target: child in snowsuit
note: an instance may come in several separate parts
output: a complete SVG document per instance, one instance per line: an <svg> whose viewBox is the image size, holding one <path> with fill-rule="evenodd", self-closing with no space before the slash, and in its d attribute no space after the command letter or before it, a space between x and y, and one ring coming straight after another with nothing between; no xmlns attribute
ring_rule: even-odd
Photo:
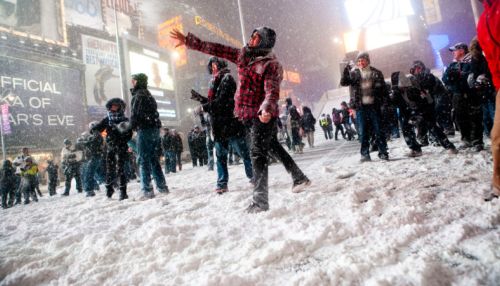
<svg viewBox="0 0 500 286"><path fill-rule="evenodd" d="M113 185L118 175L120 193L119 200L129 199L126 191L127 187L127 178L125 170L125 165L128 158L128 142L132 137L132 131L129 127L129 120L124 114L126 106L125 102L119 98L112 98L105 104L108 111L108 116L103 119L91 129L91 133L96 132L101 132L105 129L107 134L106 139L107 148L106 165L106 194L108 198L111 198L114 192Z"/></svg>

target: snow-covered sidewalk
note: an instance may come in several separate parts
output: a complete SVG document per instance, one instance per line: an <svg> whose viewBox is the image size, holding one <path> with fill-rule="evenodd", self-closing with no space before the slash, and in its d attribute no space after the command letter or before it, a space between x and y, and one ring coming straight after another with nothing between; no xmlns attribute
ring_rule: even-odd
<svg viewBox="0 0 500 286"><path fill-rule="evenodd" d="M295 156L299 165L314 183L307 191L297 194L291 193L291 179L280 163L270 166L270 211L258 214L248 214L244 212L251 199L251 186L245 176L242 165L230 167L230 192L220 196L214 193L216 174L203 168L189 169L166 177L171 193L146 201L139 201L140 192L138 183L129 184L130 200L106 200L103 190L91 199L72 191L69 197L42 197L39 203L0 211L0 285L418 285L500 285L500 201L484 202L482 196L489 188L492 165L489 151L449 155L442 148L424 147L424 156L414 159L404 157L408 150L401 139L389 143L391 162L382 162L372 155L374 161L360 164L357 143L341 141L319 142L317 148ZM321 148L326 150L317 157Z"/></svg>

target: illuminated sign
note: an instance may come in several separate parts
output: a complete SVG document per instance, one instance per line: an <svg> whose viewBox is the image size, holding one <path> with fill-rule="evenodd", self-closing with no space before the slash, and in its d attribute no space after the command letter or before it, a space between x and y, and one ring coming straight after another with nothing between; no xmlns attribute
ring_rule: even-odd
<svg viewBox="0 0 500 286"><path fill-rule="evenodd" d="M292 83L300 84L301 82L300 74L298 72L294 72L286 70L284 70L283 75L283 80Z"/></svg>
<svg viewBox="0 0 500 286"><path fill-rule="evenodd" d="M369 0L346 0L345 5L348 17L351 24L352 30L344 34L345 51L350 52L358 50L362 50L366 51L402 42L411 40L407 16L415 14L414 13L410 0L381 0L377 1Z"/></svg>
<svg viewBox="0 0 500 286"><path fill-rule="evenodd" d="M174 77L174 64L170 54L155 47L151 46L146 46L137 39L128 38L124 38L125 56L126 54L125 66L126 74L130 75L132 74L143 73L148 76L148 88L152 95L156 101L161 121L166 125L173 126L180 124L180 118L178 108L178 102Z"/></svg>
<svg viewBox="0 0 500 286"><path fill-rule="evenodd" d="M63 0L46 0L42 1L0 1L0 31L11 33L18 36L27 37L45 42L67 46L68 44L67 40L66 27L64 21L64 5Z"/></svg>
<svg viewBox="0 0 500 286"><path fill-rule="evenodd" d="M182 19L180 15L170 19L159 25L158 26L158 45L163 48L167 49L171 51L176 51L179 56L176 60L176 66L178 67L187 64L187 49L184 45L176 48L177 41L170 37L170 32L174 29L176 29L183 33Z"/></svg>
<svg viewBox="0 0 500 286"><path fill-rule="evenodd" d="M66 23L70 24L83 26L95 29L102 30L103 26L101 0L64 0L65 10L65 17Z"/></svg>
<svg viewBox="0 0 500 286"><path fill-rule="evenodd" d="M429 25L438 23L442 21L442 18L439 4L438 0L423 0L422 2L423 4L425 17L426 21Z"/></svg>
<svg viewBox="0 0 500 286"><path fill-rule="evenodd" d="M224 32L215 25L211 23L199 16L195 16L194 21L195 19L195 24L203 27L217 35L219 37L225 40L231 44L237 47L242 47L243 45L241 42Z"/></svg>

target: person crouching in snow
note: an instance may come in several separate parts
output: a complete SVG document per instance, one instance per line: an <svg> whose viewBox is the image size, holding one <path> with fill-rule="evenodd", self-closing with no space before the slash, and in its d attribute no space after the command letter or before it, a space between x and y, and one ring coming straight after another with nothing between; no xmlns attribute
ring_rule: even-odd
<svg viewBox="0 0 500 286"><path fill-rule="evenodd" d="M98 123L91 129L91 133L104 131L105 129L107 134L106 139L107 148L106 165L106 197L111 198L114 192L113 185L118 175L120 193L119 200L129 199L126 191L127 187L127 179L125 169L125 165L128 158L128 147L127 143L132 137L132 131L130 127L128 118L124 114L126 106L125 102L119 98L113 98L106 103L106 107L108 115Z"/></svg>
<svg viewBox="0 0 500 286"><path fill-rule="evenodd" d="M390 97L393 102L400 110L403 121L402 127L404 139L411 150L408 157L418 157L422 155L421 146L417 141L413 125L420 124L426 127L444 148L448 150L450 154L456 154L458 152L453 143L450 142L444 132L442 127L437 124L433 101L430 95L421 90L416 83L416 79L412 75L407 76L401 72L396 72L391 75L392 90Z"/></svg>

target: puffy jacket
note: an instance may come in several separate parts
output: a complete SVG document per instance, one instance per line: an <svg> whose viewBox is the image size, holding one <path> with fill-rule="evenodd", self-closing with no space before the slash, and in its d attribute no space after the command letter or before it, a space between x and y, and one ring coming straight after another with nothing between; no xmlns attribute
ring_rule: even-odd
<svg viewBox="0 0 500 286"><path fill-rule="evenodd" d="M157 105L156 101L149 91L145 88L136 88L131 90L132 97L131 106L131 116L130 121L132 130L140 129L159 128L161 127L161 122L159 118L159 114L157 110Z"/></svg>

